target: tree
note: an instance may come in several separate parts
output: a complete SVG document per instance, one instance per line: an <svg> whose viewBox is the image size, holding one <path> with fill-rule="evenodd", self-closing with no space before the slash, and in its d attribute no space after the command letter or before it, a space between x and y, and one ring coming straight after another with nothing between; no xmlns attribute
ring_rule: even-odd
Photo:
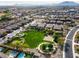
<svg viewBox="0 0 79 59"><path fill-rule="evenodd" d="M60 45L61 50L63 50L64 41L63 38L59 38L58 41L59 47Z"/></svg>
<svg viewBox="0 0 79 59"><path fill-rule="evenodd" d="M0 17L0 21L4 21L12 19L6 15L4 15Z"/></svg>
<svg viewBox="0 0 79 59"><path fill-rule="evenodd" d="M79 35L77 35L77 39L79 40Z"/></svg>
<svg viewBox="0 0 79 59"><path fill-rule="evenodd" d="M79 47L77 45L76 50L76 51L79 55Z"/></svg>
<svg viewBox="0 0 79 59"><path fill-rule="evenodd" d="M55 32L53 36L55 42L58 43L58 38L59 40L60 34L56 32Z"/></svg>
<svg viewBox="0 0 79 59"><path fill-rule="evenodd" d="M77 33L76 37L75 37L78 42L79 40L79 33Z"/></svg>
<svg viewBox="0 0 79 59"><path fill-rule="evenodd" d="M7 10L2 11L5 13L9 13L9 12L8 8Z"/></svg>

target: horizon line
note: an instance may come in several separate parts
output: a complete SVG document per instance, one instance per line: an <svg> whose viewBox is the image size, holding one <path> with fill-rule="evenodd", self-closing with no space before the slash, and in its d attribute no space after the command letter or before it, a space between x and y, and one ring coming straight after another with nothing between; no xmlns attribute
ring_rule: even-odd
<svg viewBox="0 0 79 59"><path fill-rule="evenodd" d="M3 2L5 1L0 1L0 6L2 6L9 5L7 6L19 5L23 4L30 5L51 5L61 3L66 1L54 2L46 2L44 1L40 2L36 1L32 2L28 1L7 1ZM72 2L79 3L79 2L71 1L68 2Z"/></svg>

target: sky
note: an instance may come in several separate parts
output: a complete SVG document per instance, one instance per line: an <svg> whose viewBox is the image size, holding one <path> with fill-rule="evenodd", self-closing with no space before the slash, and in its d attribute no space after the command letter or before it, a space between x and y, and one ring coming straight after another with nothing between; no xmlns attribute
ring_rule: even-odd
<svg viewBox="0 0 79 59"><path fill-rule="evenodd" d="M50 4L59 3L65 1L73 1L79 3L79 0L0 0L0 5L11 5L22 4L27 3L25 4L36 5L41 5Z"/></svg>

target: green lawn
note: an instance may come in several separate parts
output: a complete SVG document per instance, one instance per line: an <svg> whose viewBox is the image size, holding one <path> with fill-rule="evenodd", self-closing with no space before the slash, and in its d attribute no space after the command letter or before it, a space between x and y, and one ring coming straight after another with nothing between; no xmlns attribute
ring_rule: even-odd
<svg viewBox="0 0 79 59"><path fill-rule="evenodd" d="M25 42L28 46L29 45L30 48L34 48L38 46L39 44L43 42L44 34L42 31L32 30L30 31L24 32L25 36L24 35Z"/></svg>

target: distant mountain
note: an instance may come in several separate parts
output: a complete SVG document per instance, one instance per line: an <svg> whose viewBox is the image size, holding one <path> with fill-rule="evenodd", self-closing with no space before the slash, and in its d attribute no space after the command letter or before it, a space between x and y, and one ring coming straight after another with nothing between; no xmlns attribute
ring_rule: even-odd
<svg viewBox="0 0 79 59"><path fill-rule="evenodd" d="M31 3L24 3L18 4L18 3L14 5L16 6L24 6L28 7L33 6L49 6L53 4L49 4L41 3L39 4L35 3L29 4Z"/></svg>
<svg viewBox="0 0 79 59"><path fill-rule="evenodd" d="M51 5L53 4L31 4L27 3L23 3L21 4L15 4L16 7L23 8L44 8L53 6L55 4Z"/></svg>
<svg viewBox="0 0 79 59"><path fill-rule="evenodd" d="M27 4L29 3L25 4L27 3L21 4L17 4L14 6L21 7L53 7L62 6L60 7L65 6L74 7L75 6L79 6L79 4L75 2L71 1L65 1L60 3L54 4L47 4L49 5L43 4L35 4L31 5L33 4Z"/></svg>
<svg viewBox="0 0 79 59"><path fill-rule="evenodd" d="M79 6L79 4L75 2L71 1L65 1L63 2L62 2L56 5L57 6L71 6L69 7L74 6Z"/></svg>

